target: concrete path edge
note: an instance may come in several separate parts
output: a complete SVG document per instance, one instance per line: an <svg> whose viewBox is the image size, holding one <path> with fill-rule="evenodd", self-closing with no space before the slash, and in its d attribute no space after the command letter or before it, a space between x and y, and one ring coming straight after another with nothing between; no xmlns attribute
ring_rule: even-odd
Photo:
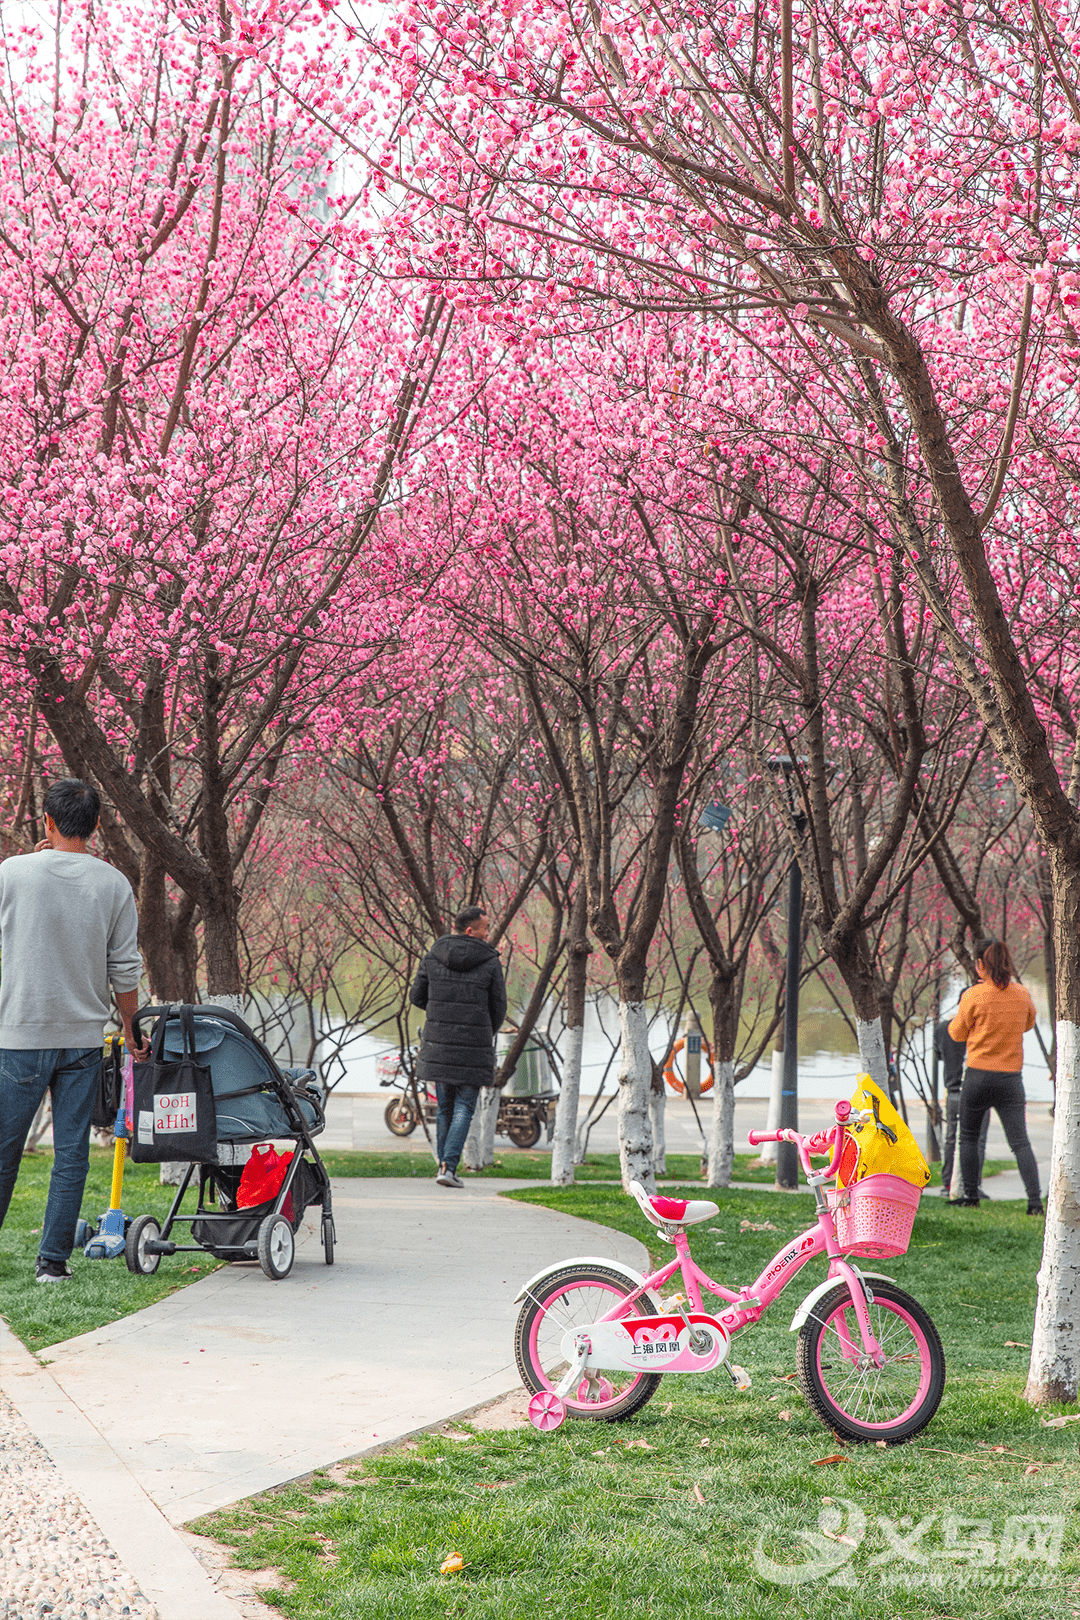
<svg viewBox="0 0 1080 1620"><path fill-rule="evenodd" d="M6 1322L0 1319L0 1387L56 1464L69 1488L76 1494L147 1598L157 1606L161 1620L240 1620L240 1611L215 1585L187 1545L89 1419L14 1334Z"/></svg>

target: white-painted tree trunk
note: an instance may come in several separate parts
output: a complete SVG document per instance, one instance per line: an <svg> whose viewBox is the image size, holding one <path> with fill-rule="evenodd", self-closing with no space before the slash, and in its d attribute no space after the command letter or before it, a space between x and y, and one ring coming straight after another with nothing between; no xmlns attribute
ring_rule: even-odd
<svg viewBox="0 0 1080 1620"><path fill-rule="evenodd" d="M496 1130L502 1090L492 1087L482 1088L478 1102L477 1113L482 1113L480 1128L481 1168L486 1168L494 1163Z"/></svg>
<svg viewBox="0 0 1080 1620"><path fill-rule="evenodd" d="M715 1065L712 1107L708 1151L708 1166L707 1185L714 1187L728 1187L731 1181L734 1152L734 1064L730 1061L717 1061Z"/></svg>
<svg viewBox="0 0 1080 1620"><path fill-rule="evenodd" d="M584 1027L578 1026L567 1031L567 1046L561 1081L552 1146L551 1179L553 1186L573 1185L576 1156L576 1139Z"/></svg>
<svg viewBox="0 0 1080 1620"><path fill-rule="evenodd" d="M483 1087L480 1091L462 1153L461 1163L469 1172L477 1172L494 1162L494 1135L500 1096L500 1092L494 1087Z"/></svg>
<svg viewBox="0 0 1080 1620"><path fill-rule="evenodd" d="M779 1127L783 1079L783 1051L774 1047L771 1059L771 1083L766 1124L766 1131L776 1131ZM760 1152L760 1161L765 1164L776 1163L778 1143L770 1142L762 1145Z"/></svg>
<svg viewBox="0 0 1080 1620"><path fill-rule="evenodd" d="M666 1176L666 1134L665 1130L666 1108L666 1095L663 1086L658 1090L650 1085L649 1098L649 1113L652 1136L652 1155L654 1176Z"/></svg>
<svg viewBox="0 0 1080 1620"><path fill-rule="evenodd" d="M889 1097L888 1065L882 1026L880 1018L864 1021L856 1017L856 1029L862 1072L867 1073Z"/></svg>
<svg viewBox="0 0 1080 1620"><path fill-rule="evenodd" d="M655 1192L649 1102L651 1086L652 1066L648 1045L648 1028L646 1006L641 1002L619 1001L621 1041L618 1081L618 1136L622 1182L625 1189L631 1181L637 1181L650 1193Z"/></svg>
<svg viewBox="0 0 1080 1620"><path fill-rule="evenodd" d="M1080 1025L1062 1020L1057 1023L1057 1068L1053 1140L1043 1255L1038 1277L1038 1296L1025 1398L1036 1404L1075 1402L1080 1386Z"/></svg>

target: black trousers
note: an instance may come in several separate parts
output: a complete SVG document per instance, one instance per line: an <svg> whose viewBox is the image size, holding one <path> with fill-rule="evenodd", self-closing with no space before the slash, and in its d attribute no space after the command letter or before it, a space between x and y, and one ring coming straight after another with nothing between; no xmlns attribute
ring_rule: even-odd
<svg viewBox="0 0 1080 1620"><path fill-rule="evenodd" d="M979 1166L978 1138L983 1121L991 1107L996 1110L1010 1148L1014 1154L1026 1189L1029 1207L1038 1206L1041 1202L1037 1164L1026 1132L1024 1091L1021 1072L1007 1073L967 1067L960 1099L960 1166L965 1198L977 1198Z"/></svg>
<svg viewBox="0 0 1080 1620"><path fill-rule="evenodd" d="M946 1131L942 1154L942 1187L948 1190L952 1181L960 1111L960 1087L946 1091ZM981 1183L990 1119L990 1111L986 1110L979 1136L979 1186Z"/></svg>

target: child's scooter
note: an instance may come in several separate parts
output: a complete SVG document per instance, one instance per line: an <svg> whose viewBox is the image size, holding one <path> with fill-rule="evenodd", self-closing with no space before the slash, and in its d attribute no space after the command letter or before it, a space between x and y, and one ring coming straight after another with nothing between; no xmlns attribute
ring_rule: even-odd
<svg viewBox="0 0 1080 1620"><path fill-rule="evenodd" d="M85 1219L76 1223L75 1246L81 1246L86 1259L116 1258L125 1253L126 1232L129 1223L121 1207L124 1168L130 1131L127 1116L126 1078L131 1062L122 1057L123 1037L111 1037L108 1061L112 1066L118 1107L113 1128L115 1137L113 1169L109 1209L100 1216L95 1229Z"/></svg>

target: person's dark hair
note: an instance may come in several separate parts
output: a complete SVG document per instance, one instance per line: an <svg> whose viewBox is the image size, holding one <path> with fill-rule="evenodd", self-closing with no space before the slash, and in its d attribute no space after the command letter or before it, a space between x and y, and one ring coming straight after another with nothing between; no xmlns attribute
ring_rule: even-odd
<svg viewBox="0 0 1080 1620"><path fill-rule="evenodd" d="M60 779L48 788L43 801L43 811L52 817L62 837L69 839L89 839L98 824L101 807L100 795L94 787L78 779Z"/></svg>
<svg viewBox="0 0 1080 1620"><path fill-rule="evenodd" d="M1018 975L1007 947L1003 941L995 937L991 936L980 941L976 949L976 960L982 963L992 982L1000 989L1006 988L1012 979L1018 979Z"/></svg>
<svg viewBox="0 0 1080 1620"><path fill-rule="evenodd" d="M463 933L473 924L486 914L482 906L473 905L464 908L457 914L454 920L454 928L456 932Z"/></svg>

